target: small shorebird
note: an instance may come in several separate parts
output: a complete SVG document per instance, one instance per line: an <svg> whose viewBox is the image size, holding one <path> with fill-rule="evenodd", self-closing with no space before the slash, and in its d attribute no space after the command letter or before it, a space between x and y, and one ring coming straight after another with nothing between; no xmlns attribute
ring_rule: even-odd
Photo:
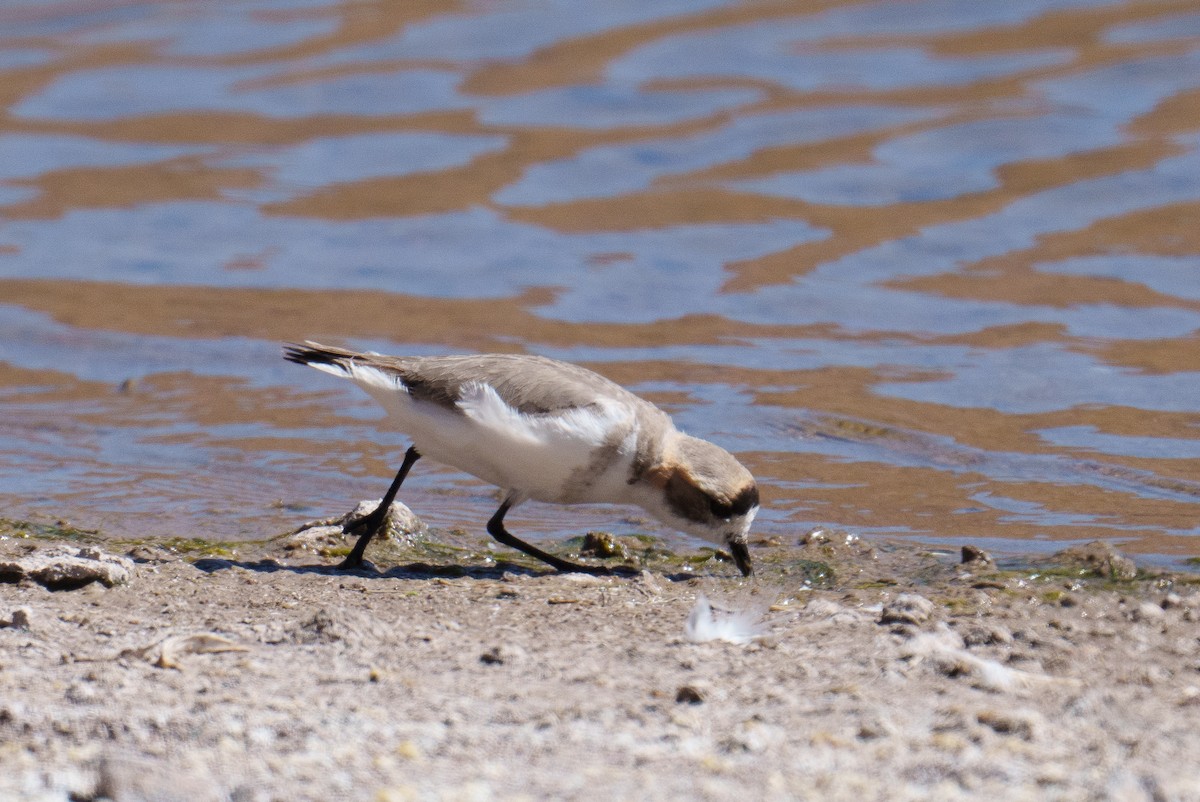
<svg viewBox="0 0 1200 802"><path fill-rule="evenodd" d="M598 374L575 365L538 356L504 354L433 357L396 357L356 352L311 342L285 345L284 359L353 380L381 403L413 443L380 506L365 518L347 525L346 532L365 528L341 568L360 567L367 544L383 526L384 518L409 470L423 454L504 489L503 501L486 526L495 539L562 570L606 575L610 569L573 563L547 553L511 535L504 526L505 513L527 499L558 503L613 503L638 505L668 525L726 547L744 576L752 572L746 537L760 502L755 479L730 453L711 443L679 432L665 412Z"/></svg>

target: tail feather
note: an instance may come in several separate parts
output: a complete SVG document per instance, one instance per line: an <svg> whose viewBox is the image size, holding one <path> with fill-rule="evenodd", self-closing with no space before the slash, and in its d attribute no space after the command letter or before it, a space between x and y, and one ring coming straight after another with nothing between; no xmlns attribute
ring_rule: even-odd
<svg viewBox="0 0 1200 802"><path fill-rule="evenodd" d="M284 343L283 358L291 362L308 366L341 378L348 378L366 390L390 410L396 402L396 394L399 389L405 396L411 391L402 369L393 363L398 360L370 352L358 352L308 341L302 343Z"/></svg>
<svg viewBox="0 0 1200 802"><path fill-rule="evenodd" d="M283 358L294 363L310 366L328 372L340 375L348 375L352 360L357 354L349 350L323 345L307 340L304 344L292 343L284 344Z"/></svg>

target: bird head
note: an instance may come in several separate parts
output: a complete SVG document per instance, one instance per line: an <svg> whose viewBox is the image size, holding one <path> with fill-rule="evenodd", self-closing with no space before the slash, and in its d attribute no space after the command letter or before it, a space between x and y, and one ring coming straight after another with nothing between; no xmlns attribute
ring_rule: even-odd
<svg viewBox="0 0 1200 802"><path fill-rule="evenodd" d="M749 529L759 507L759 495L756 482L748 470L725 449L700 439L680 434L664 452L662 461L647 473L647 481L656 491L644 506L664 523L727 548L743 575L751 575L752 569L747 543Z"/></svg>

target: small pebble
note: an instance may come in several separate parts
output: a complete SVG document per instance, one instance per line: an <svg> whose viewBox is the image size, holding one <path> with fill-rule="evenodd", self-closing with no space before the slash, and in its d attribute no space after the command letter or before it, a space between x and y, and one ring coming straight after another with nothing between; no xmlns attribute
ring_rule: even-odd
<svg viewBox="0 0 1200 802"><path fill-rule="evenodd" d="M0 581L17 582L28 579L54 590L75 590L97 581L110 586L129 582L134 572L134 562L128 558L106 553L91 547L78 548L56 545L35 550L17 559L0 559Z"/></svg>
<svg viewBox="0 0 1200 802"><path fill-rule="evenodd" d="M1016 736L1024 740L1033 740L1035 725L1034 715L1019 710L1011 711L983 710L977 714L977 721L999 734Z"/></svg>
<svg viewBox="0 0 1200 802"><path fill-rule="evenodd" d="M878 623L885 624L895 623L919 625L929 620L935 607L932 602L917 594L905 593L898 596L890 603L884 606Z"/></svg>
<svg viewBox="0 0 1200 802"><path fill-rule="evenodd" d="M878 718L869 718L861 723L856 736L861 740L870 740L897 735L899 731L895 724L886 719Z"/></svg>
<svg viewBox="0 0 1200 802"><path fill-rule="evenodd" d="M801 536L799 540L799 545L804 546L811 546L825 544L830 542L830 536L825 530L819 529L815 529Z"/></svg>
<svg viewBox="0 0 1200 802"><path fill-rule="evenodd" d="M970 564L976 567L986 567L994 565L994 560L987 552L973 545L964 545L961 550L961 562L964 564Z"/></svg>
<svg viewBox="0 0 1200 802"><path fill-rule="evenodd" d="M1069 548L1054 555L1059 561L1082 567L1099 577L1115 580L1131 580L1137 577L1137 568L1134 561L1115 550L1111 544L1101 541L1096 541L1086 544Z"/></svg>
<svg viewBox="0 0 1200 802"><path fill-rule="evenodd" d="M997 625L988 626L984 625L971 628L962 634L964 643L968 646L1003 644L1013 643L1013 635L1007 628Z"/></svg>
<svg viewBox="0 0 1200 802"><path fill-rule="evenodd" d="M580 554L605 558L614 558L627 559L629 555L628 549L611 534L606 532L591 531L585 534L584 541L580 549Z"/></svg>
<svg viewBox="0 0 1200 802"><path fill-rule="evenodd" d="M1165 617L1165 613L1162 607L1151 602L1144 602L1135 607L1132 613L1133 620L1144 622L1153 623L1162 621Z"/></svg>
<svg viewBox="0 0 1200 802"><path fill-rule="evenodd" d="M7 620L0 619L0 627L7 626L15 629L32 630L33 614L31 608L24 606L15 609Z"/></svg>
<svg viewBox="0 0 1200 802"><path fill-rule="evenodd" d="M522 661L527 655L523 648L513 645L497 645L482 653L479 658L480 662L486 665L514 664Z"/></svg>

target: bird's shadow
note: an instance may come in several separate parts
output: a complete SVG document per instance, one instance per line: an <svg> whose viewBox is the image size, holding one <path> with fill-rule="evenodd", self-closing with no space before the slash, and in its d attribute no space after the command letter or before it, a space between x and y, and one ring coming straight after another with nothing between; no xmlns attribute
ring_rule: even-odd
<svg viewBox="0 0 1200 802"><path fill-rule="evenodd" d="M368 579L394 579L427 580L453 578L465 578L499 580L507 573L532 577L545 577L565 574L554 569L543 570L516 563L500 561L490 566L452 565L438 565L422 562L415 562L394 566L383 572L368 563L364 568L342 569L335 565L321 564L287 565L270 558L250 561L219 558L201 558L192 563L197 569L210 574L235 567L266 574L284 571L296 574L311 574L342 577L358 577ZM623 566L613 566L610 574L600 576L628 579L642 575L642 570ZM657 575L671 582L678 582L696 578L694 574L674 573Z"/></svg>

